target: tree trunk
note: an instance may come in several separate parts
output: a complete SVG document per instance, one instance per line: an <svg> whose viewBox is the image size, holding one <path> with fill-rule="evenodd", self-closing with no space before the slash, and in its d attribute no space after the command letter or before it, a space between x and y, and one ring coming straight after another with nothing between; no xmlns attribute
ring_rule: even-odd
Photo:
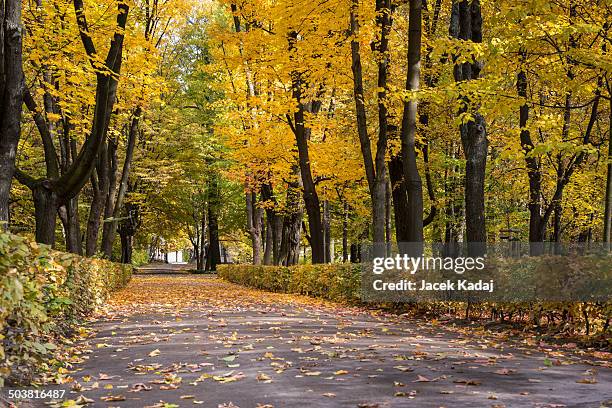
<svg viewBox="0 0 612 408"><path fill-rule="evenodd" d="M96 174L92 175L91 180L92 189L93 193L87 225L86 234L86 256L90 257L96 254L98 246L98 239L102 215L109 190L109 169L108 150L105 142L101 150L96 169Z"/></svg>
<svg viewBox="0 0 612 408"><path fill-rule="evenodd" d="M119 233L120 234L121 248L121 264L132 264L133 242L133 235L130 235L121 229Z"/></svg>
<svg viewBox="0 0 612 408"><path fill-rule="evenodd" d="M274 239L273 234L274 232L271 218L268 215L268 211L266 211L266 222L265 241L263 261L263 265L271 265L273 262L273 252L272 252L274 244Z"/></svg>
<svg viewBox="0 0 612 408"><path fill-rule="evenodd" d="M610 103L609 118L608 156L607 177L605 200L605 209L603 223L604 221L603 236L603 242L608 244L608 248L610 248L612 229L612 94L608 93L611 95Z"/></svg>
<svg viewBox="0 0 612 408"><path fill-rule="evenodd" d="M349 210L348 203L344 200L343 209L344 212L343 217L343 223L342 246L342 256L343 262L348 262L349 258L348 247L348 230Z"/></svg>
<svg viewBox="0 0 612 408"><path fill-rule="evenodd" d="M529 225L529 243L540 243L544 241L544 233L545 229L542 224L541 187L541 173L540 164L537 158L532 156L531 153L534 147L527 124L529 117L529 106L527 103L527 77L523 66L526 62L527 55L526 51L520 50L521 69L517 75L517 94L526 101L520 108L519 114L520 138L522 148L524 153L529 182L529 202L528 206L530 214ZM530 253L536 256L539 252L539 245L530 245Z"/></svg>
<svg viewBox="0 0 612 408"><path fill-rule="evenodd" d="M212 271L216 271L217 264L221 263L220 250L218 216L220 205L219 189L217 175L213 174L211 177L209 188L208 205L208 221L209 243L209 249L206 260L206 269Z"/></svg>
<svg viewBox="0 0 612 408"><path fill-rule="evenodd" d="M134 152L138 134L138 128L142 112L140 105L135 110L131 122L127 140L126 152L118 188L115 201L112 206L112 211L109 216L113 218L112 221L104 223L102 243L102 251L107 259L111 259L112 255L112 249L118 224L118 222L114 219L118 218L121 212L127 192Z"/></svg>
<svg viewBox="0 0 612 408"><path fill-rule="evenodd" d="M198 258L197 262L199 266L197 266L197 270L204 270L205 266L205 258L206 252L205 254L207 231L208 231L207 224L208 226L207 211L203 209L201 218L200 235L200 240Z"/></svg>
<svg viewBox="0 0 612 408"><path fill-rule="evenodd" d="M82 240L80 228L80 223L78 211L78 196L76 196L58 209L58 215L63 225L65 240L66 250L71 253L82 255Z"/></svg>
<svg viewBox="0 0 612 408"><path fill-rule="evenodd" d="M332 262L331 243L331 220L330 213L329 204L328 200L323 200L323 228L324 250L324 262L328 263Z"/></svg>
<svg viewBox="0 0 612 408"><path fill-rule="evenodd" d="M48 187L47 183L44 181L35 186L32 191L35 211L36 227L35 235L37 242L53 246L55 242L55 232L58 203L58 198L54 191Z"/></svg>
<svg viewBox="0 0 612 408"><path fill-rule="evenodd" d="M466 237L468 244L468 253L473 256L480 255L486 251L486 235L484 185L488 144L484 117L477 111L478 107L472 106L470 112L473 120L460 125L461 140L466 161L465 188ZM462 0L453 4L451 16L450 36L466 41L477 43L482 43L482 22L480 0ZM454 77L457 82L474 80L478 78L481 68L481 63L474 61L454 65ZM460 110L460 114L467 113L470 101L466 95L461 96L463 106Z"/></svg>
<svg viewBox="0 0 612 408"><path fill-rule="evenodd" d="M408 216L409 212L406 186L404 180L404 173L402 160L400 155L392 155L388 164L392 198L393 202L396 239L397 243L405 242L409 242L409 227Z"/></svg>
<svg viewBox="0 0 612 408"><path fill-rule="evenodd" d="M297 166L293 166L293 171L296 175L297 181L289 183L287 189L287 215L284 217L282 229L282 236L278 262L276 262L280 265L288 266L297 264L299 260L299 253L304 210L303 209L302 201L300 196L301 180Z"/></svg>
<svg viewBox="0 0 612 408"><path fill-rule="evenodd" d="M388 134L387 103L387 79L389 58L387 54L388 48L388 36L392 25L391 12L391 2L387 0L376 0L376 7L377 14L376 19L377 26L380 31L380 36L373 46L379 54L378 63L377 89L378 125L379 132L374 161L372 159L371 143L368 133L364 96L363 77L360 50L360 45L358 36L360 27L358 18L359 0L352 0L350 13L351 31L353 37L351 41L351 49L353 80L353 88L356 111L357 128L372 205L372 217L374 252L383 256L386 251L385 238L385 209L386 187L386 165L385 160Z"/></svg>
<svg viewBox="0 0 612 408"><path fill-rule="evenodd" d="M311 239L312 259L312 264L325 263L323 231L321 217L321 208L318 195L312 174L308 143L310 136L310 129L306 127L305 120L305 112L314 113L318 112L318 109L313 109L312 105L320 106L320 103L311 103L306 107L302 98L302 91L303 83L300 72L294 71L292 74L292 96L297 104L297 108L294 113L293 118L293 131L295 136L298 153L298 160L303 190L303 196L307 215ZM297 38L297 33L293 33L290 37L290 49L294 49Z"/></svg>
<svg viewBox="0 0 612 408"><path fill-rule="evenodd" d="M21 24L22 4L20 0L0 0L0 230L8 230L9 216L9 200L12 181L15 171L15 165L16 151L20 136L23 93L25 85L22 64L22 29Z"/></svg>
<svg viewBox="0 0 612 408"><path fill-rule="evenodd" d="M257 192L246 192L246 199L247 223L247 229L251 237L253 254L253 265L259 265L262 261L262 249L263 245L262 238L263 210L257 203Z"/></svg>
<svg viewBox="0 0 612 408"><path fill-rule="evenodd" d="M407 242L419 243L423 241L423 201L422 180L417 167L416 144L417 111L418 103L416 99L412 98L404 103L404 107L401 132L402 158L405 184L408 198L407 235ZM408 56L408 69L406 83L406 91L418 91L420 79L422 23L422 0L410 0L409 21Z"/></svg>
<svg viewBox="0 0 612 408"><path fill-rule="evenodd" d="M117 196L117 174L118 168L117 145L117 141L112 139L108 141L107 163L108 167L107 173L108 179L108 189L106 193L102 222L102 238L100 247L100 251L108 260L112 255L112 242L110 239L110 233L112 226L112 222L110 221L113 217Z"/></svg>
<svg viewBox="0 0 612 408"><path fill-rule="evenodd" d="M386 182L385 201L385 231L386 253L387 256L391 256L392 246L392 233L391 216L392 206L391 189L391 185L388 177Z"/></svg>
<svg viewBox="0 0 612 408"><path fill-rule="evenodd" d="M206 269L210 271L216 271L217 264L221 263L219 240L218 221L216 211L209 207L208 212L209 245L209 249L206 260L207 265Z"/></svg>

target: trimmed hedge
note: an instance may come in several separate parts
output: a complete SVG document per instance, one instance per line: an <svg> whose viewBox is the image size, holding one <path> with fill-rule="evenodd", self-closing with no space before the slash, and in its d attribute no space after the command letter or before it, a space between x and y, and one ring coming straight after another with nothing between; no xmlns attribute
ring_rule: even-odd
<svg viewBox="0 0 612 408"><path fill-rule="evenodd" d="M436 300L429 298L420 303L396 303L392 300L368 303L373 307L402 313L412 311L433 316L451 313L462 317L470 314L477 317L487 317L501 321L517 321L568 333L585 334L589 336L608 336L611 328L612 306L611 301L569 302L515 301L493 302L489 301L475 302ZM301 294L349 304L361 304L361 264L338 264L298 265L290 266L218 265L218 276L230 282L255 288L277 292ZM569 257L555 257L507 259L497 265L497 279L505 278L508 298L514 295L528 297L535 287L544 284L545 289L563 295L558 282L543 278L549 275L549 266L557 261L556 269L564 271L561 282L573 282L572 289L587 293L591 290L598 295L609 293L611 268L608 258L586 256L577 261ZM581 286L582 278L591 280L591 285ZM507 282L519 282L520 291ZM546 290L539 288L537 293L546 294Z"/></svg>
<svg viewBox="0 0 612 408"><path fill-rule="evenodd" d="M37 369L48 367L60 336L68 334L75 328L80 319L90 314L106 301L111 292L126 285L132 274L132 266L119 264L100 259L87 258L72 254L59 252L21 237L0 232L0 387L6 382L12 384L22 384L30 382Z"/></svg>
<svg viewBox="0 0 612 408"><path fill-rule="evenodd" d="M353 303L360 302L361 280L361 264L356 264L345 263L339 264L297 265L288 267L282 266L227 265L217 265L217 272L219 276L231 282L255 288L278 292L302 294L334 301Z"/></svg>

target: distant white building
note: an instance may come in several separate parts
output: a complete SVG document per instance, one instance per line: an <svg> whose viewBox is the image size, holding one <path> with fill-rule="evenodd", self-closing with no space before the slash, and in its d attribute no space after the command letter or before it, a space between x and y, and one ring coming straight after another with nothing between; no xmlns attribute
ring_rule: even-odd
<svg viewBox="0 0 612 408"><path fill-rule="evenodd" d="M188 262L183 259L183 250L175 251L170 252L166 253L159 249L157 249L153 257L153 261L166 262L170 264L185 264Z"/></svg>

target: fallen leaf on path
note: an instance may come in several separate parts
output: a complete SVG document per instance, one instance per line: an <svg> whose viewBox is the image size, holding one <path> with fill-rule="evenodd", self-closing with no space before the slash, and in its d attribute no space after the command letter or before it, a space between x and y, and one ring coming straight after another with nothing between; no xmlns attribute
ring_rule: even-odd
<svg viewBox="0 0 612 408"><path fill-rule="evenodd" d="M416 380L412 381L415 382L434 382L438 380L438 378L430 379L424 376L420 375L418 375Z"/></svg>
<svg viewBox="0 0 612 408"><path fill-rule="evenodd" d="M149 391L153 388L143 383L137 383L132 386L132 388L128 391L131 392Z"/></svg>
<svg viewBox="0 0 612 408"><path fill-rule="evenodd" d="M103 401L108 402L125 401L126 400L125 396L121 395L109 395L99 398Z"/></svg>
<svg viewBox="0 0 612 408"><path fill-rule="evenodd" d="M458 380L454 380L453 383L461 384L470 385L474 386L481 385L481 381L477 380L459 379Z"/></svg>

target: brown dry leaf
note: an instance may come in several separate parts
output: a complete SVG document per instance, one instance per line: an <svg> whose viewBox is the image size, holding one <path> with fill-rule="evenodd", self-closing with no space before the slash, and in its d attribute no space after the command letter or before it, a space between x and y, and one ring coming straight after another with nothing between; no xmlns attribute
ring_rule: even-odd
<svg viewBox="0 0 612 408"><path fill-rule="evenodd" d="M323 393L322 395L329 398L335 398L336 396L336 394L329 392L327 393Z"/></svg>
<svg viewBox="0 0 612 408"><path fill-rule="evenodd" d="M453 383L469 385L476 386L481 385L481 381L477 380L463 379L457 379L459 380L454 380Z"/></svg>
<svg viewBox="0 0 612 408"><path fill-rule="evenodd" d="M416 380L412 381L415 382L434 382L438 380L438 378L430 379L424 376L420 375L418 375Z"/></svg>
<svg viewBox="0 0 612 408"><path fill-rule="evenodd" d="M121 395L109 395L99 398L103 401L108 402L125 401L126 400L125 396Z"/></svg>
<svg viewBox="0 0 612 408"><path fill-rule="evenodd" d="M161 353L159 349L156 349L152 351L148 354L149 356L150 357L154 357L160 355Z"/></svg>
<svg viewBox="0 0 612 408"><path fill-rule="evenodd" d="M516 372L515 371L515 370L503 368L498 370L497 371L496 369L495 374L502 375L508 375Z"/></svg>
<svg viewBox="0 0 612 408"><path fill-rule="evenodd" d="M128 391L131 392L149 391L153 388L143 383L137 383L132 386L132 388Z"/></svg>
<svg viewBox="0 0 612 408"><path fill-rule="evenodd" d="M95 400L88 398L83 395L80 395L75 401L76 404L80 405L84 405L95 402Z"/></svg>
<svg viewBox="0 0 612 408"><path fill-rule="evenodd" d="M415 398L417 393L417 391L416 390L412 390L409 392L404 392L398 391L400 392L395 392L394 396L397 397L407 397L411 399Z"/></svg>
<svg viewBox="0 0 612 408"><path fill-rule="evenodd" d="M267 383L271 383L272 381L271 377L263 373L258 373L256 377L257 380L261 382Z"/></svg>
<svg viewBox="0 0 612 408"><path fill-rule="evenodd" d="M410 367L404 366L399 365L399 366L392 367L403 372L409 372L414 371L414 369Z"/></svg>
<svg viewBox="0 0 612 408"><path fill-rule="evenodd" d="M336 375L344 375L349 373L348 371L344 370L339 370L333 373Z"/></svg>
<svg viewBox="0 0 612 408"><path fill-rule="evenodd" d="M576 383L587 384L595 384L599 382L594 378L582 378L584 379L577 380Z"/></svg>

